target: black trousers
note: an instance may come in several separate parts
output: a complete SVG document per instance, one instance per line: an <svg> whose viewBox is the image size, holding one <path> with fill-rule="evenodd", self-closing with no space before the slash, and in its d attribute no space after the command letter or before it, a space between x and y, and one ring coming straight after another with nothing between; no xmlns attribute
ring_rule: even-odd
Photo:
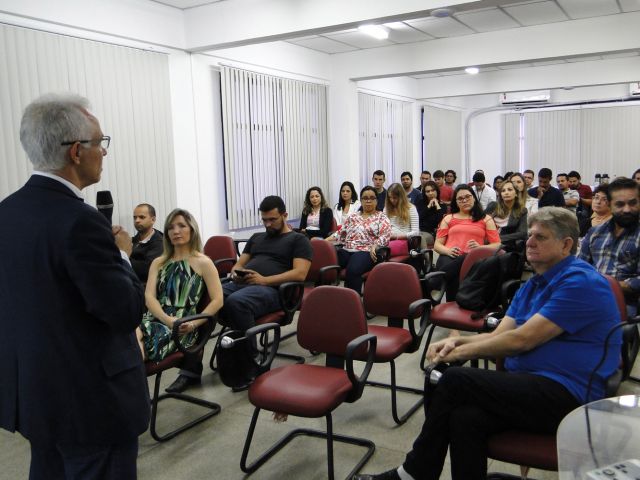
<svg viewBox="0 0 640 480"><path fill-rule="evenodd" d="M447 255L440 255L436 263L435 271L441 271L445 272L446 288L446 302L454 301L459 287L459 278L461 267L467 254L464 254L454 258Z"/></svg>
<svg viewBox="0 0 640 480"><path fill-rule="evenodd" d="M31 441L31 459L29 480L135 480L137 476L136 465L138 450L138 437L134 439L113 445L81 445L41 443L37 441Z"/></svg>
<svg viewBox="0 0 640 480"><path fill-rule="evenodd" d="M485 480L487 472L487 438L492 434L511 429L517 429L542 433L555 433L560 422L568 413L578 407L579 403L564 386L554 381L538 375L458 367L448 368L429 398L425 397L427 414L422 429L403 465L404 469L417 480L438 480L449 448L452 480Z"/></svg>

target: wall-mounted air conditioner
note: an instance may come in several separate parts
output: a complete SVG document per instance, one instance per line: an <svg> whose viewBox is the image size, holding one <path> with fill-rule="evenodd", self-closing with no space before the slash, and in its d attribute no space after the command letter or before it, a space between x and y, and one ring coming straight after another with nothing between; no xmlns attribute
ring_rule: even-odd
<svg viewBox="0 0 640 480"><path fill-rule="evenodd" d="M504 105L536 104L549 102L550 98L550 90L541 90L539 91L513 92L500 94L500 103Z"/></svg>
<svg viewBox="0 0 640 480"><path fill-rule="evenodd" d="M640 96L640 82L634 82L629 84L630 91L630 95L633 96Z"/></svg>

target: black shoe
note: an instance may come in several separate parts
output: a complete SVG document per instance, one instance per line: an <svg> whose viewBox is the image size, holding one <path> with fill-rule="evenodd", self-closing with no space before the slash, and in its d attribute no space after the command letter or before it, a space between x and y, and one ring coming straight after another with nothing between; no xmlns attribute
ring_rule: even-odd
<svg viewBox="0 0 640 480"><path fill-rule="evenodd" d="M247 379L242 383L233 386L231 391L235 393L244 391L248 389L255 379L256 378L250 378L248 379Z"/></svg>
<svg viewBox="0 0 640 480"><path fill-rule="evenodd" d="M168 387L165 390L166 392L171 393L180 393L187 389L191 385L201 385L201 377L190 377L183 375L179 375L177 379Z"/></svg>
<svg viewBox="0 0 640 480"><path fill-rule="evenodd" d="M398 475L397 469L393 469L379 474L358 474L354 475L352 480L400 480L399 473Z"/></svg>

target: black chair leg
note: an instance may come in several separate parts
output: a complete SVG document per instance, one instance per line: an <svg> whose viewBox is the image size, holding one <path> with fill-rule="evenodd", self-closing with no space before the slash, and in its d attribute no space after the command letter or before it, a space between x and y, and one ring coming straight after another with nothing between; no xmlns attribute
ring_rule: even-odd
<svg viewBox="0 0 640 480"><path fill-rule="evenodd" d="M151 401L150 435L157 441L160 442L166 441L202 422L216 415L222 410L219 404L200 399L181 393L167 393L159 395L160 384L162 372L158 372L156 376L154 384L154 392ZM207 408L209 411L193 420L163 435L158 434L156 427L157 414L159 402L168 398L172 398L201 406Z"/></svg>
<svg viewBox="0 0 640 480"><path fill-rule="evenodd" d="M429 330L429 331L426 342L421 355L420 366L420 367L423 372L426 371L427 366L426 363L426 357L427 351L431 341L436 325L432 324Z"/></svg>
<svg viewBox="0 0 640 480"><path fill-rule="evenodd" d="M391 391L392 413L392 417L397 425L401 425L423 405L424 399L424 390L421 388L417 388L402 386L398 386L396 383L395 361L390 361L391 379L391 383L389 384L381 382L371 381L367 381L366 384L372 386L390 389ZM412 405L404 415L400 416L398 415L397 406L397 392L399 391L416 394L420 396L420 398L416 403Z"/></svg>
<svg viewBox="0 0 640 480"><path fill-rule="evenodd" d="M375 451L375 444L371 441L366 439L337 434L333 434L332 423L332 417L330 413L326 415L327 428L326 432L310 429L303 428L293 430L289 432L255 459L251 464L247 465L247 459L260 410L260 408L256 408L254 411L243 449L240 464L241 470L245 473L250 474L254 472L259 468L297 436L310 436L316 438L323 438L327 440L327 448L328 480L334 480L333 455L333 442L337 441L363 447L367 449L365 453L361 459L347 476L344 480L349 480L364 467Z"/></svg>

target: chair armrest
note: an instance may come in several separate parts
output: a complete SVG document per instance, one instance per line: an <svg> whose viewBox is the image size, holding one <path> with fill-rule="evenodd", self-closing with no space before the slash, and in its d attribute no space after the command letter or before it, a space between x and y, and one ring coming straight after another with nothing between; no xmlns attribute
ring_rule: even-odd
<svg viewBox="0 0 640 480"><path fill-rule="evenodd" d="M381 246L376 248L376 264L386 262L389 260L390 256L390 247L386 246Z"/></svg>
<svg viewBox="0 0 640 480"><path fill-rule="evenodd" d="M425 275L430 273L433 266L433 248L425 248L417 251L418 255L422 256L423 262L423 271Z"/></svg>
<svg viewBox="0 0 640 480"><path fill-rule="evenodd" d="M424 297L432 301L432 306L440 304L446 290L445 272L439 271L435 271L427 274L421 279ZM439 283L439 287L434 292L433 285Z"/></svg>
<svg viewBox="0 0 640 480"><path fill-rule="evenodd" d="M338 286L340 282L340 277L339 275L342 268L338 265L330 265L322 267L318 270L318 279L316 282L316 286L325 285L333 285ZM335 279L330 283L327 279L331 271L335 271Z"/></svg>
<svg viewBox="0 0 640 480"><path fill-rule="evenodd" d="M414 250L419 250L422 241L422 237L419 235L413 235L408 237L407 236L408 248L409 251Z"/></svg>
<svg viewBox="0 0 640 480"><path fill-rule="evenodd" d="M268 332L272 330L274 338L272 342L258 342L265 347L258 360L254 358L253 360L257 367L259 374L269 370L272 362L276 355L280 341L281 331L280 326L276 323L266 323L248 329L245 334L246 341L250 341L250 339L259 335L263 336L268 335Z"/></svg>
<svg viewBox="0 0 640 480"><path fill-rule="evenodd" d="M356 400L361 396L368 377L374 362L377 343L377 337L372 334L364 334L348 342L345 354L346 369L348 377L351 382L353 387L346 400L348 402L352 402ZM353 360L357 350L361 349L365 343L369 343L365 365L360 375L356 375L354 371Z"/></svg>
<svg viewBox="0 0 640 480"><path fill-rule="evenodd" d="M640 321L640 317L634 317L633 319L629 319L629 323L622 327L622 337L623 341L622 354L622 368L623 380L627 380L629 377L639 351L640 345L640 336L637 325Z"/></svg>
<svg viewBox="0 0 640 480"><path fill-rule="evenodd" d="M419 299L410 304L407 317L408 327L413 340L412 343L411 352L416 351L419 347L425 331L430 322L431 301L428 299ZM420 309L422 309L422 313L420 316L419 330L416 332L415 320Z"/></svg>
<svg viewBox="0 0 640 480"><path fill-rule="evenodd" d="M219 265L229 264L231 268L237 261L237 259L233 258L223 258L213 261L214 265L218 270Z"/></svg>
<svg viewBox="0 0 640 480"><path fill-rule="evenodd" d="M216 324L216 318L214 315L206 314L196 314L198 315L187 316L175 321L172 328L171 337L179 351L184 354L193 354L202 350L209 339ZM192 321L201 319L207 319L206 323L198 328L198 340L195 344L188 348L186 348L182 345L179 333L178 333L180 325Z"/></svg>
<svg viewBox="0 0 640 480"><path fill-rule="evenodd" d="M520 287L522 283L520 279L513 279L509 280L502 284L501 291L501 305L505 312L512 299L515 294Z"/></svg>
<svg viewBox="0 0 640 480"><path fill-rule="evenodd" d="M286 315L286 319L283 324L285 325L291 322L296 311L300 308L304 292L304 282L285 282L279 286L279 297L281 306Z"/></svg>

